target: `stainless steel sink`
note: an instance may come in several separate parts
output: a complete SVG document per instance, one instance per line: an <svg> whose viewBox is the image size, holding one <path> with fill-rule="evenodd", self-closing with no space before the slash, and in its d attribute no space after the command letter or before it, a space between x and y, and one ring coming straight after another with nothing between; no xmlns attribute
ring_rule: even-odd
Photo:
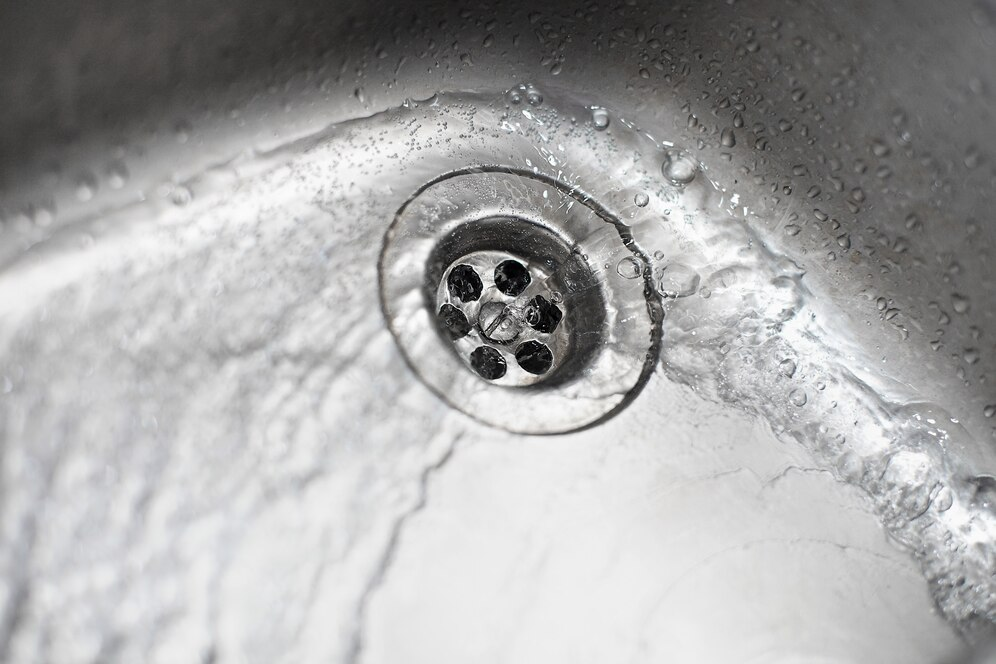
<svg viewBox="0 0 996 664"><path fill-rule="evenodd" d="M996 629L996 274L993 267L996 197L996 4L977 2L546 3L176 2L13 3L0 9L0 654L2 662L912 662L983 661Z"/></svg>

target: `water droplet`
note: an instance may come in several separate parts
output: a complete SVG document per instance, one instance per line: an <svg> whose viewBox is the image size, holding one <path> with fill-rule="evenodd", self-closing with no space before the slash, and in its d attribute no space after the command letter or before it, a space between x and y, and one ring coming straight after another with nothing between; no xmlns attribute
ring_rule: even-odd
<svg viewBox="0 0 996 664"><path fill-rule="evenodd" d="M940 512L944 512L951 508L953 504L953 493L948 486L942 486L937 492L933 499L933 506Z"/></svg>
<svg viewBox="0 0 996 664"><path fill-rule="evenodd" d="M976 364L980 358L980 354L977 348L969 348L964 350L963 359L967 364L972 365Z"/></svg>
<svg viewBox="0 0 996 664"><path fill-rule="evenodd" d="M362 87L357 87L354 91L354 97L362 104L366 102L365 92Z"/></svg>
<svg viewBox="0 0 996 664"><path fill-rule="evenodd" d="M805 405L808 401L808 397L805 391L801 389L796 389L789 393L789 398L790 402L797 407L801 407Z"/></svg>
<svg viewBox="0 0 996 664"><path fill-rule="evenodd" d="M996 404L990 404L984 407L984 413L985 417L989 418L993 418L996 414Z"/></svg>
<svg viewBox="0 0 996 664"><path fill-rule="evenodd" d="M639 277L642 273L642 264L635 257L626 257L619 261L616 268L618 274L627 279L634 279Z"/></svg>
<svg viewBox="0 0 996 664"><path fill-rule="evenodd" d="M192 130L192 127L189 121L185 120L179 120L174 127L174 133L176 141L181 144L185 144L189 139L190 134Z"/></svg>
<svg viewBox="0 0 996 664"><path fill-rule="evenodd" d="M107 169L107 181L109 186L114 189L120 189L124 186L128 179L129 175L127 168L123 162L117 161L109 165Z"/></svg>
<svg viewBox="0 0 996 664"><path fill-rule="evenodd" d="M881 158L889 155L891 151L888 145L880 139L874 139L871 144L871 150L874 155Z"/></svg>
<svg viewBox="0 0 996 664"><path fill-rule="evenodd" d="M47 227L51 225L55 217L55 212L54 203L49 202L29 209L27 213L35 225L39 227Z"/></svg>
<svg viewBox="0 0 996 664"><path fill-rule="evenodd" d="M971 146L966 152L963 160L966 167L970 169L974 169L978 167L982 161L981 154L976 146Z"/></svg>
<svg viewBox="0 0 996 664"><path fill-rule="evenodd" d="M77 178L76 187L76 198L82 202L90 201L95 194L98 186L96 178L91 173L84 173Z"/></svg>
<svg viewBox="0 0 996 664"><path fill-rule="evenodd" d="M970 302L968 298L957 293L952 295L952 307L955 312L959 314L966 314L969 310L970 306Z"/></svg>
<svg viewBox="0 0 996 664"><path fill-rule="evenodd" d="M606 109L598 107L592 107L592 122L595 129L600 131L606 129L610 123L610 118Z"/></svg>
<svg viewBox="0 0 996 664"><path fill-rule="evenodd" d="M736 145L736 140L734 132L732 128L727 127L722 130L721 135L721 143L724 147L731 148Z"/></svg>
<svg viewBox="0 0 996 664"><path fill-rule="evenodd" d="M645 207L649 202L649 197L646 193L642 192L638 192L634 197L634 204L639 207Z"/></svg>
<svg viewBox="0 0 996 664"><path fill-rule="evenodd" d="M854 451L848 450L841 455L837 460L836 465L838 472L843 478L849 481L853 481L860 477L864 471L864 464L862 459Z"/></svg>
<svg viewBox="0 0 996 664"><path fill-rule="evenodd" d="M189 188L184 185L176 185L173 189L170 198L173 204L180 207L188 205L193 199L193 193Z"/></svg>
<svg viewBox="0 0 996 664"><path fill-rule="evenodd" d="M840 249L846 250L850 248L851 244L850 236L847 234L842 234L836 238L837 244L842 248Z"/></svg>
<svg viewBox="0 0 996 664"><path fill-rule="evenodd" d="M664 268L659 283L659 291L663 297L672 298L678 298L687 297L693 294L698 290L700 282L700 275L692 267L679 263L672 263Z"/></svg>
<svg viewBox="0 0 996 664"><path fill-rule="evenodd" d="M779 373L785 377L790 378L794 376L797 366L795 361L791 359L785 359L780 362L778 367Z"/></svg>
<svg viewBox="0 0 996 664"><path fill-rule="evenodd" d="M795 236L800 233L801 229L798 225L792 224L788 224L790 225L785 226L784 231L787 235L791 236Z"/></svg>
<svg viewBox="0 0 996 664"><path fill-rule="evenodd" d="M662 166L662 173L672 184L683 186L692 182L696 175L698 167L694 158L686 152L681 150L669 150L666 154Z"/></svg>
<svg viewBox="0 0 996 664"><path fill-rule="evenodd" d="M528 103L532 106L540 106L543 102L543 97L537 90L533 88L529 88L526 93L526 98Z"/></svg>

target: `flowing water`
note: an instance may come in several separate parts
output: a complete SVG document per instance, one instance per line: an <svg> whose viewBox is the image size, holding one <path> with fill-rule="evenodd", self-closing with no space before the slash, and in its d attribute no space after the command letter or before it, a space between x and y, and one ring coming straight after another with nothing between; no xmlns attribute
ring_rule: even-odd
<svg viewBox="0 0 996 664"><path fill-rule="evenodd" d="M3 570L7 581L0 643L11 660L131 661L196 656L213 662L240 643L264 662L318 651L356 660L371 639L362 621L378 611L370 599L395 563L404 522L426 505L428 478L474 439L504 440L505 434L471 422L430 393L406 364L383 320L376 270L384 233L399 208L423 184L453 170L500 167L535 174L607 209L626 227L650 264L629 257L601 268L633 277L648 275L664 308L663 341L655 376L635 402L604 427L608 440L628 417L659 454L682 459L709 428L676 438L662 422L721 412L706 401L757 419L784 441L802 473L821 473L859 489L847 500L870 506L893 539L917 559L939 611L964 635L984 634L996 619L996 480L969 473L957 463L968 434L940 408L899 398L846 321L808 281L805 272L751 221L774 213L741 182L716 181L694 145L672 145L667 134L636 125L599 100L577 100L565 93L523 85L506 92L443 93L262 151L251 151L176 184L170 196L117 206L71 224L7 265L0 279ZM280 606L274 620L258 626L245 606ZM755 448L734 439L718 453L737 460ZM295 551L313 551L322 564L296 565ZM539 215L568 216L573 210L552 202ZM732 129L716 139L728 148L738 140ZM596 429L572 437L592 441L603 435ZM314 623L312 615L331 616L334 627Z"/></svg>

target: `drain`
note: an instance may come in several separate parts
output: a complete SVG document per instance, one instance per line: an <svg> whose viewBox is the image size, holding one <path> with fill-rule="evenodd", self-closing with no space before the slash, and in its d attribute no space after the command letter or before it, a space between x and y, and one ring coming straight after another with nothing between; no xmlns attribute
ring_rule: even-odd
<svg viewBox="0 0 996 664"><path fill-rule="evenodd" d="M481 373L478 362L471 359L471 365L484 379L493 380L509 375L502 384L508 386L525 386L537 382L536 377L556 370L579 346L571 340L571 325L561 326L566 306L562 293L567 288L554 268L556 261L538 262L522 255L500 250L472 251L457 258L454 265L445 271L435 295L438 322L442 329L449 330L456 354L463 354L466 344L456 343L466 335L454 336L454 329L476 331L475 339L485 343L500 355L502 350L513 357L522 371ZM508 220L503 224L491 220L477 229L489 229L493 240L501 227L515 222ZM536 346L541 346L549 361L544 363L531 359L539 352ZM591 308L599 303L578 298L577 306ZM476 285L472 290L454 288L454 283ZM598 326L599 320L590 317L588 326ZM520 360L519 348L525 348L520 357L529 359ZM585 288L596 286L590 282ZM544 232L537 228L532 233Z"/></svg>
<svg viewBox="0 0 996 664"><path fill-rule="evenodd" d="M386 236L380 263L382 305L391 330L407 361L424 382L453 406L486 423L521 433L558 433L589 426L615 414L637 394L653 370L660 344L662 309L652 286L646 259L621 223L600 206L563 184L527 173L495 168L449 174L423 187L400 209Z"/></svg>

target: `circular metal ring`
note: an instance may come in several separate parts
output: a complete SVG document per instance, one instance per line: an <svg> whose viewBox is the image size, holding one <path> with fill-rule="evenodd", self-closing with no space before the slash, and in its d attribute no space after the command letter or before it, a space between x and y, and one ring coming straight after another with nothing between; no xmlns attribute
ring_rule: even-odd
<svg viewBox="0 0 996 664"><path fill-rule="evenodd" d="M424 186L401 207L386 234L379 267L382 306L390 330L410 366L428 387L456 408L485 423L514 432L534 434L562 433L597 424L618 412L634 398L653 371L659 351L663 310L653 287L648 259L619 220L587 197L563 183L504 168L480 168L448 174ZM525 269L528 279L510 261Z"/></svg>

